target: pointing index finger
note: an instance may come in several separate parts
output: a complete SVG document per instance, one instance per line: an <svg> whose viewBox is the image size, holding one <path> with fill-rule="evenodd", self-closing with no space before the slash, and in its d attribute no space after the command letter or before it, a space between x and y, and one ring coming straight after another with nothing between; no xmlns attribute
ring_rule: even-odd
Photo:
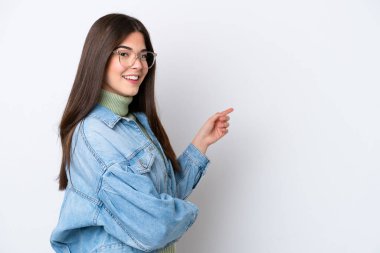
<svg viewBox="0 0 380 253"><path fill-rule="evenodd" d="M226 110L222 112L221 113L221 114L226 115L232 112L234 110L231 106L231 108L229 108Z"/></svg>

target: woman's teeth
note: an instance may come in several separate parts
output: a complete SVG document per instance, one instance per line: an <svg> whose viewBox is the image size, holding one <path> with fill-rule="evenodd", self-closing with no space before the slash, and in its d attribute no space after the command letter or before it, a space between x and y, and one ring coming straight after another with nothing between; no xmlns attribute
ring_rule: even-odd
<svg viewBox="0 0 380 253"><path fill-rule="evenodd" d="M130 80L138 80L139 77L137 76L123 76L123 78Z"/></svg>

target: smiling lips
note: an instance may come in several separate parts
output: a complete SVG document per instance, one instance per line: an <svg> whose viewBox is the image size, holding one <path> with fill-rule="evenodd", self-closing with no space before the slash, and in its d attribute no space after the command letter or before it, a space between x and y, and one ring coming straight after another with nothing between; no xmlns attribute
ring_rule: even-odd
<svg viewBox="0 0 380 253"><path fill-rule="evenodd" d="M132 80L136 81L140 78L139 77L138 75L122 75L123 78L127 80Z"/></svg>

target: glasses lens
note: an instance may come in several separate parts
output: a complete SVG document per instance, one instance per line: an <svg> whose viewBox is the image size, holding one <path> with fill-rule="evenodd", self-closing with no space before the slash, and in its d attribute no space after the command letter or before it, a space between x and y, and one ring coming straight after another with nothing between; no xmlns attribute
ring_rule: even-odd
<svg viewBox="0 0 380 253"><path fill-rule="evenodd" d="M125 50L123 49L118 51L119 59L121 65L126 68L131 66L130 65L130 64L133 58L132 54L134 53L129 50Z"/></svg>
<svg viewBox="0 0 380 253"><path fill-rule="evenodd" d="M145 60L147 64L147 67L150 68L152 67L155 61L155 55L151 52L145 52L142 56L142 60Z"/></svg>
<svg viewBox="0 0 380 253"><path fill-rule="evenodd" d="M137 57L136 57L134 52L130 50L120 50L119 52L118 50L120 64L124 67L126 68L130 67L134 64ZM147 68L151 68L154 64L155 60L155 54L151 52L143 52L139 58L141 59L141 64L142 62L143 67Z"/></svg>

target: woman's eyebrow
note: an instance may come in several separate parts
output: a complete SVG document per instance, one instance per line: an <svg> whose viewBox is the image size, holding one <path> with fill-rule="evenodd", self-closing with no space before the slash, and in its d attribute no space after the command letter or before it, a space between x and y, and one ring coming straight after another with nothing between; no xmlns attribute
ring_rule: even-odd
<svg viewBox="0 0 380 253"><path fill-rule="evenodd" d="M122 45L119 46L115 48L117 49L119 48L123 48L128 49L133 51L134 50L130 47ZM139 52L143 52L148 51L147 49L143 49Z"/></svg>

